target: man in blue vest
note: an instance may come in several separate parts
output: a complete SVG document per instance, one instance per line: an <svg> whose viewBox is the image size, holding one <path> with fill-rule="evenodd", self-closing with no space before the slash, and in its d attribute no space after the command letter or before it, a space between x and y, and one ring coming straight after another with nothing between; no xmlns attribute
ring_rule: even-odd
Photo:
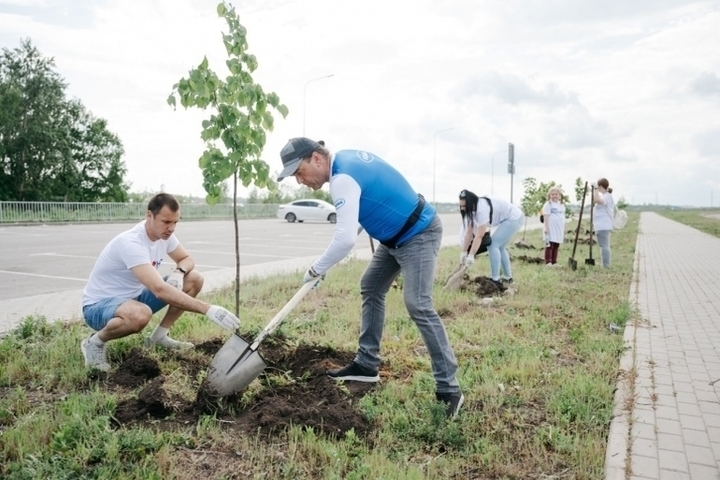
<svg viewBox="0 0 720 480"><path fill-rule="evenodd" d="M318 191L328 181L337 214L334 236L329 246L304 275L304 282L319 282L330 268L347 256L355 244L359 225L373 238L381 242L361 279L362 317L358 351L354 360L343 368L327 371L328 376L337 380L369 382L379 382L380 346L385 320L385 299L391 285L401 272L404 279L403 293L405 304L412 319L418 327L430 356L438 401L446 403L446 416L454 418L465 400L456 378L457 362L442 321L433 306L432 295L436 264L442 237L442 224L434 207L424 201L396 169L372 153L356 150L344 150L331 154L325 146L305 137L292 138L281 151L283 169L277 181L293 175L299 183Z"/></svg>

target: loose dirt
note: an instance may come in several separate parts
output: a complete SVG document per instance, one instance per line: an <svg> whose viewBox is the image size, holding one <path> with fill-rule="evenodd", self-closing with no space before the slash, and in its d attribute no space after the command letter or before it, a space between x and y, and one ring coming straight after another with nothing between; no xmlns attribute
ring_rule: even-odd
<svg viewBox="0 0 720 480"><path fill-rule="evenodd" d="M489 297L500 294L503 294L508 288L504 285L496 285L489 277L483 276L477 276L473 278L466 274L459 288L464 291L469 291L474 293L481 298Z"/></svg>
<svg viewBox="0 0 720 480"><path fill-rule="evenodd" d="M118 427L129 425L172 430L195 423L201 415L213 414L232 430L250 435L259 433L268 437L281 432L291 425L306 427L331 437L341 436L352 429L361 437L372 431L372 425L357 407L357 401L380 384L350 382L342 385L326 376L326 369L345 365L354 358L354 353L338 351L328 347L302 345L292 348L280 339L272 345L263 345L260 350L269 367L257 380L266 388L259 388L251 398L241 398L243 392L219 399L202 397L202 389L198 384L198 396L193 402L166 388L167 377L161 373L158 363L140 349L133 349L122 361L118 369L108 375L96 374L94 378L99 385L116 392L129 389L125 399L118 403L113 419ZM222 345L222 341L215 340L195 346L197 352L202 352L202 356L179 353L173 354L181 370L191 378L196 378ZM388 376L384 370L381 375Z"/></svg>

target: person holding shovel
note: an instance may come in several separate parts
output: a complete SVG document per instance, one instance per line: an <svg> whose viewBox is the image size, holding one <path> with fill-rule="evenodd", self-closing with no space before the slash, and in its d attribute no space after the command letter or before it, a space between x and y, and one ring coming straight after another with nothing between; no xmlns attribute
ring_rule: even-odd
<svg viewBox="0 0 720 480"><path fill-rule="evenodd" d="M547 196L547 201L543 207L543 231L546 244L544 255L547 266L557 265L557 258L560 245L564 242L565 224L565 215L566 209L563 203L563 197L561 189L557 186L549 189Z"/></svg>
<svg viewBox="0 0 720 480"><path fill-rule="evenodd" d="M500 270L501 266L504 274L503 282L512 283L512 273L509 255L506 247L512 238L521 229L524 219L524 215L518 207L498 197L492 196L479 197L470 190L464 189L459 193L459 203L462 219L462 236L460 262L470 267L474 264L475 254L479 251L483 237L490 227L497 227L491 236L491 243L487 248L491 269L491 281L501 288Z"/></svg>
<svg viewBox="0 0 720 480"><path fill-rule="evenodd" d="M613 220L615 207L615 203L609 183L607 179L601 178L597 182L592 184L594 197L593 217L594 227L598 244L600 248L602 265L606 269L610 268L611 260L611 254L610 239L613 228Z"/></svg>
<svg viewBox="0 0 720 480"><path fill-rule="evenodd" d="M232 331L239 327L239 321L235 315L221 307L205 303L195 298L203 286L203 276L194 269L195 263L173 233L180 218L180 205L172 195L161 192L150 199L145 219L129 230L119 234L109 242L98 257L83 292L82 310L85 323L95 331L82 341L81 348L86 366L106 371L111 368L106 359L105 348L107 342L141 332L149 322L153 314L166 306L170 305L163 319L146 341L146 345L157 345L171 349L193 348L193 343L176 341L168 336L169 329L184 311L201 313L220 326ZM157 272L166 255L175 262L175 270L164 278Z"/></svg>
<svg viewBox="0 0 720 480"><path fill-rule="evenodd" d="M401 173L384 160L369 152L358 150L342 150L332 154L324 146L308 138L301 137L290 139L280 153L283 166L278 181L293 175L298 183L318 191L327 182L338 214L332 242L304 275L303 282L319 282L330 268L348 255L355 244L359 226L380 242L360 282L362 301L359 347L354 360L343 368L330 370L326 373L335 380L370 382L379 382L380 347L385 320L385 298L394 280L402 273L404 278L403 296L407 310L420 332L430 357L432 370L436 385L436 399L444 404L446 416L454 418L465 400L456 377L457 362L443 323L433 305L432 295L436 264L442 238L442 225L435 208L416 193Z"/></svg>

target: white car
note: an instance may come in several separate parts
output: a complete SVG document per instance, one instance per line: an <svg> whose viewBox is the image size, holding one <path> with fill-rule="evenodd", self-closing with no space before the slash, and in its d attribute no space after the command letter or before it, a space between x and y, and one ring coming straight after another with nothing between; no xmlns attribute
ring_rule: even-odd
<svg viewBox="0 0 720 480"><path fill-rule="evenodd" d="M296 200L290 203L279 206L277 215L279 219L284 219L291 223L296 221L301 222L306 220L311 221L328 221L333 224L336 223L336 210L333 205L325 201L317 199L303 199L301 200Z"/></svg>

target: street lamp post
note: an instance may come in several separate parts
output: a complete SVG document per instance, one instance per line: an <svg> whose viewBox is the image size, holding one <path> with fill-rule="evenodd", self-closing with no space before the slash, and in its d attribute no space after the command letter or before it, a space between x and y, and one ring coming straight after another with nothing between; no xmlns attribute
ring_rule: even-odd
<svg viewBox="0 0 720 480"><path fill-rule="evenodd" d="M435 197L436 175L436 139L438 134L444 132L449 131L454 129L454 127L447 128L435 132L433 138L433 188L432 201L435 205Z"/></svg>
<svg viewBox="0 0 720 480"><path fill-rule="evenodd" d="M306 93L308 84L315 81L332 77L335 74L327 75L311 79L306 82L304 86L303 97L303 136L305 136L306 111Z"/></svg>

